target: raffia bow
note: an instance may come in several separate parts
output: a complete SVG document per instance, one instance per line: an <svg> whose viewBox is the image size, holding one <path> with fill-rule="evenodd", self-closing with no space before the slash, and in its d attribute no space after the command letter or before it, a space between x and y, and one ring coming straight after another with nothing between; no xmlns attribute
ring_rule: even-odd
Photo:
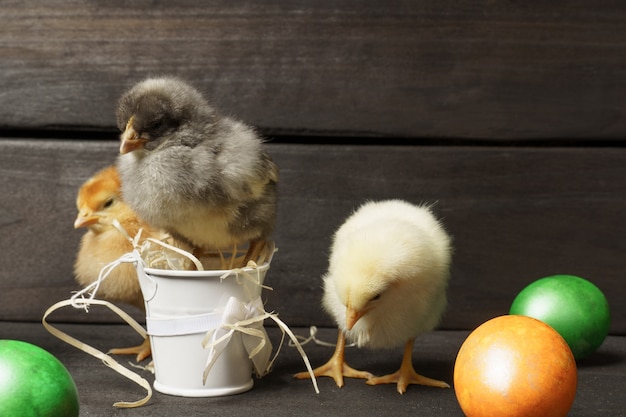
<svg viewBox="0 0 626 417"><path fill-rule="evenodd" d="M211 369L232 338L235 332L241 332L243 345L254 366L255 373L260 377L266 374L269 370L272 345L262 323L268 316L264 309L261 299L258 297L247 303L242 302L235 297L230 297L223 312L220 326L207 332L202 342L203 348L209 349L209 353L203 376L204 384Z"/></svg>
<svg viewBox="0 0 626 417"><path fill-rule="evenodd" d="M297 348L311 377L315 392L319 394L319 390L316 379L307 356L293 333L283 321L279 319L277 314L266 312L259 296L246 304L235 297L230 297L222 316L222 325L207 332L202 342L203 348L210 350L203 376L204 383L212 367L229 342L236 331L241 332L243 345L253 364L257 376L263 376L271 370L273 363L280 352L286 333ZM282 336L279 346L273 358L270 360L272 345L263 326L264 319L271 319L281 328Z"/></svg>

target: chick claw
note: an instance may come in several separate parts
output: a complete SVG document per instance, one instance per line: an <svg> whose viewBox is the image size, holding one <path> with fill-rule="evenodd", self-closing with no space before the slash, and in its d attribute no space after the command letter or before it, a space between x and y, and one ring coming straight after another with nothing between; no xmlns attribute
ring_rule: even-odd
<svg viewBox="0 0 626 417"><path fill-rule="evenodd" d="M397 383L397 390L400 394L404 394L406 391L409 384L416 384L444 388L451 388L447 383L419 375L413 370L410 372L400 369L394 373L385 376L369 378L366 382L369 385L375 385L393 383Z"/></svg>
<svg viewBox="0 0 626 417"><path fill-rule="evenodd" d="M409 384L416 384L442 388L451 388L447 383L426 377L418 374L414 369L412 363L412 352L414 339L411 339L406 343L402 363L399 370L394 373L378 377L369 378L366 382L369 385L377 385L382 384L397 383L397 390L400 394L404 394Z"/></svg>
<svg viewBox="0 0 626 417"><path fill-rule="evenodd" d="M151 356L151 348L150 339L146 338L140 345L131 347L123 348L115 348L108 351L109 354L120 355L137 354L136 361L139 362Z"/></svg>
<svg viewBox="0 0 626 417"><path fill-rule="evenodd" d="M333 378L338 387L344 387L344 377L354 378L369 379L374 378L371 373L357 370L349 366L344 360L345 346L345 336L341 330L339 332L336 348L334 353L327 363L313 370L313 374L317 377L326 376ZM294 378L299 379L305 379L310 378L309 372L301 372L294 375Z"/></svg>
<svg viewBox="0 0 626 417"><path fill-rule="evenodd" d="M313 374L317 377L326 376L333 378L338 387L344 387L344 377L355 378L370 379L374 376L371 373L354 369L344 362L339 360L334 356L325 364L313 370ZM294 375L294 378L301 379L311 378L308 372L301 372Z"/></svg>

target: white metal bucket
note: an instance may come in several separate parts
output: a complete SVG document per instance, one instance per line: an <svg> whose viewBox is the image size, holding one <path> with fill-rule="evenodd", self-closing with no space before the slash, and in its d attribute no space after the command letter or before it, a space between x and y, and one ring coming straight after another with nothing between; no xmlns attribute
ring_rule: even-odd
<svg viewBox="0 0 626 417"><path fill-rule="evenodd" d="M243 345L241 332L234 332L230 340L211 368L204 383L203 376L209 353L201 344L206 333L217 326L229 300L235 298L245 304L259 297L262 289L261 285L271 263L271 257L267 262L255 268L243 268L239 270L180 271L145 268L138 266L137 271L146 306L146 320L151 343L155 372L154 388L158 391L167 394L190 397L206 397L230 395L245 392L253 387L252 363ZM259 281L259 283L241 276L246 273Z"/></svg>

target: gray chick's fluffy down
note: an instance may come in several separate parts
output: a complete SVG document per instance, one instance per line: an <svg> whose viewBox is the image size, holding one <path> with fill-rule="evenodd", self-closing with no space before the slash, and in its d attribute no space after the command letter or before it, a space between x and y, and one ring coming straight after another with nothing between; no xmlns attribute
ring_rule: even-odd
<svg viewBox="0 0 626 417"><path fill-rule="evenodd" d="M262 147L262 140L253 128L232 118L220 115L195 88L175 77L148 78L137 84L120 97L117 112L117 123L122 133L122 147L118 162L124 200L150 225L167 231L177 238L204 249L220 249L245 242L264 240L272 233L275 224L277 167Z"/></svg>

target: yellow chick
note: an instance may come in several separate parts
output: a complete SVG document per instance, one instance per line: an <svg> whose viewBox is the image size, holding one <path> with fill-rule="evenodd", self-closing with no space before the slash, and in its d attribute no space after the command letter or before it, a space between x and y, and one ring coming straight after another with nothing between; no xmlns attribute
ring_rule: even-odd
<svg viewBox="0 0 626 417"><path fill-rule="evenodd" d="M412 364L414 338L424 332L432 330L439 322L447 304L446 294L451 256L450 238L427 206L417 206L398 200L366 203L350 216L334 235L328 271L324 278L323 307L333 316L339 327L338 343L335 352L328 362L314 371L316 376L331 376L340 388L344 377L363 378L371 385L396 382L398 393L404 393L410 383L441 387L450 387L445 383L416 374ZM351 368L344 360L346 338L358 345L376 349L404 346L403 359L399 371L376 378L370 373ZM296 374L296 378L308 378L308 372Z"/></svg>
<svg viewBox="0 0 626 417"><path fill-rule="evenodd" d="M112 166L98 172L83 184L79 190L77 200L78 214L74 223L74 228L88 228L82 238L74 267L77 282L84 287L96 281L103 267L133 250L132 245L124 235L112 225L115 218L132 238L142 229L142 238L151 237L162 239L165 234L155 230L140 220L130 208L121 200L120 179L116 168ZM116 267L101 284L97 294L102 298L112 302L120 301L133 305L145 311L144 303L135 268L132 264L123 263ZM113 349L109 353L120 354L137 354L137 360L141 361L152 354L148 338L141 345L129 348Z"/></svg>

